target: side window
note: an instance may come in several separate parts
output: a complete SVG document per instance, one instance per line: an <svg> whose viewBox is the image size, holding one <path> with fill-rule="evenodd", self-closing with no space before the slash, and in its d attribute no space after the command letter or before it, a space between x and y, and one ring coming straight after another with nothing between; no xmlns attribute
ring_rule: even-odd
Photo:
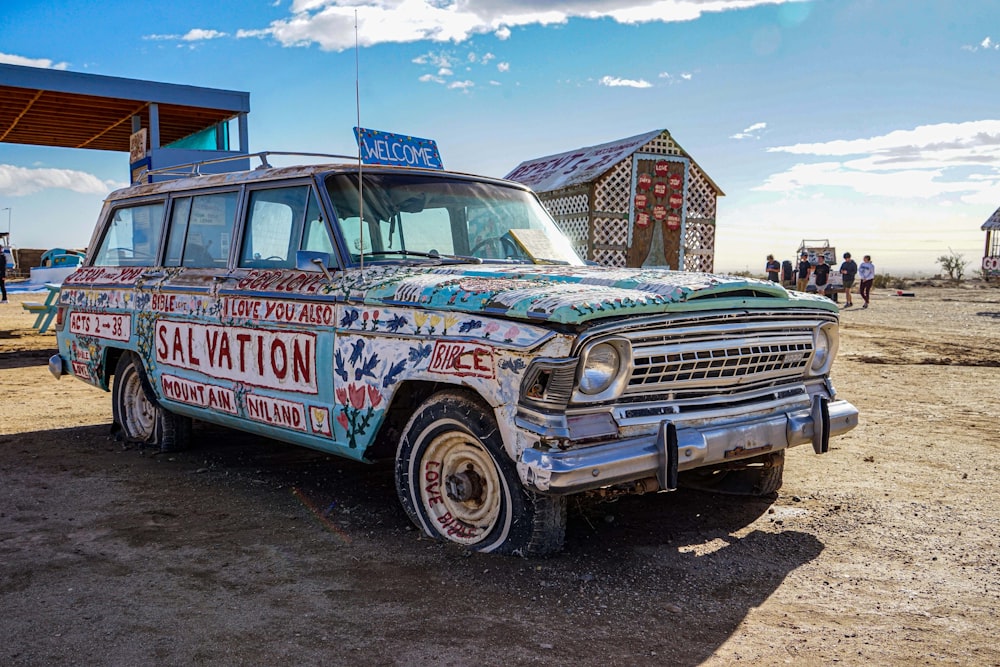
<svg viewBox="0 0 1000 667"><path fill-rule="evenodd" d="M171 217L165 265L198 268L221 268L227 265L238 197L237 191L175 199Z"/></svg>
<svg viewBox="0 0 1000 667"><path fill-rule="evenodd" d="M247 221L244 232L239 266L251 268L294 268L296 260L296 251L300 249L332 253L333 246L315 194L309 186L299 186L255 191L251 193Z"/></svg>
<svg viewBox="0 0 1000 667"><path fill-rule="evenodd" d="M114 210L94 261L94 266L156 266L156 257L163 225L164 206L162 202L118 208Z"/></svg>
<svg viewBox="0 0 1000 667"><path fill-rule="evenodd" d="M307 211L305 227L300 248L304 250L329 253L333 257L334 248L329 228L323 216L315 193L311 190L309 207Z"/></svg>

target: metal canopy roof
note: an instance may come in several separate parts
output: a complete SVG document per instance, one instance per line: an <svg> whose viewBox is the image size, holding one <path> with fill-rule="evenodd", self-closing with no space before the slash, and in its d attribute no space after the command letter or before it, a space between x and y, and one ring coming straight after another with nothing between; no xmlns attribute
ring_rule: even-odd
<svg viewBox="0 0 1000 667"><path fill-rule="evenodd" d="M156 105L159 145L164 146L249 111L249 93L146 81L31 67L0 64L0 143L12 143L128 152L133 116L141 116L143 128L150 128L150 105Z"/></svg>

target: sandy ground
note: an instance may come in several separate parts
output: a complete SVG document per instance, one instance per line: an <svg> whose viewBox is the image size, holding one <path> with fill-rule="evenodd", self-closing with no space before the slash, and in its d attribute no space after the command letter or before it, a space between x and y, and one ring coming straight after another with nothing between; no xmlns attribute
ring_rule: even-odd
<svg viewBox="0 0 1000 667"><path fill-rule="evenodd" d="M397 504L390 467L365 466L262 439L196 425L197 449L157 456L109 440L110 396L71 378L54 381L44 366L55 347L53 334L37 335L20 303L38 296L16 296L0 308L0 665L117 664L529 665L764 664L821 665L1000 665L1000 469L1000 288L969 286L960 288L916 287L913 299L877 291L870 309L842 313L842 344L833 379L840 393L862 409L861 425L820 457L804 446L789 452L784 486L776 498L750 501L686 491L629 498L603 505L571 504L566 549L556 557L536 561L478 555L420 538Z"/></svg>

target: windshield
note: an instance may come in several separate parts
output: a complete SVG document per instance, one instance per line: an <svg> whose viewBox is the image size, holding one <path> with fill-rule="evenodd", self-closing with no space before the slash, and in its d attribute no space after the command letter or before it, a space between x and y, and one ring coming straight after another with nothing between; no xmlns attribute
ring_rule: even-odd
<svg viewBox="0 0 1000 667"><path fill-rule="evenodd" d="M551 218L532 193L513 187L431 174L372 173L363 175L363 221L359 213L358 178L356 174L330 175L326 182L339 226L349 253L348 262L359 263L363 252L366 261L409 260L427 255L477 258L483 262L504 261L582 265L570 242L556 227Z"/></svg>

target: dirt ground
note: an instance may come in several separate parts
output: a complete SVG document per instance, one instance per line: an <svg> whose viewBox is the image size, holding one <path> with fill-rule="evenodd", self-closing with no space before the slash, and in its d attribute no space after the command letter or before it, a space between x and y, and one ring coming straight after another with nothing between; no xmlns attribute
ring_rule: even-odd
<svg viewBox="0 0 1000 667"><path fill-rule="evenodd" d="M111 396L71 378L54 381L44 365L55 348L54 334L37 335L20 303L38 296L13 295L0 309L0 665L111 664L536 665L927 664L1000 665L1000 432L1000 288L968 284L960 288L917 286L912 299L877 290L871 309L842 312L842 343L833 378L839 392L861 408L861 424L819 457L803 446L789 452L783 487L775 499L748 500L684 491L628 498L604 505L571 504L565 552L537 561L474 554L420 538L398 506L390 467L362 465L242 434L196 425L197 448L180 454L154 455L110 440Z"/></svg>

